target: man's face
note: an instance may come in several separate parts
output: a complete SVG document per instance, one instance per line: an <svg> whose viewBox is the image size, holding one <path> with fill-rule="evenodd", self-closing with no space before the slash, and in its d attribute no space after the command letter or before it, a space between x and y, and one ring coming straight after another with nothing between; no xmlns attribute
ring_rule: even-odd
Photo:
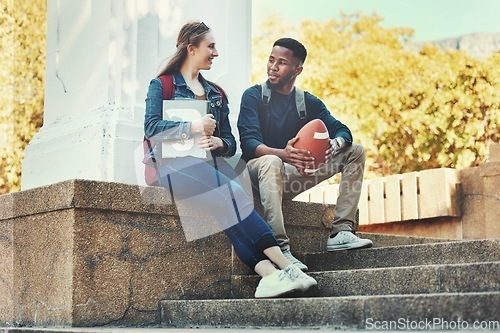
<svg viewBox="0 0 500 333"><path fill-rule="evenodd" d="M293 87L296 78L302 70L302 67L299 60L293 57L293 51L281 46L274 46L270 55L267 66L268 82L268 86L272 89L279 90L284 87Z"/></svg>

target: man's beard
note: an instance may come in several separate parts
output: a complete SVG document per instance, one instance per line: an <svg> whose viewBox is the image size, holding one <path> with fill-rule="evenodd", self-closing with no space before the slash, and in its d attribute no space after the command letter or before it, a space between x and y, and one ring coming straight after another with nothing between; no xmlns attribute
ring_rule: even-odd
<svg viewBox="0 0 500 333"><path fill-rule="evenodd" d="M277 83L271 83L268 78L266 83L270 90L278 90L280 89L287 84L292 80L293 74L292 74L285 77L282 77L280 81Z"/></svg>

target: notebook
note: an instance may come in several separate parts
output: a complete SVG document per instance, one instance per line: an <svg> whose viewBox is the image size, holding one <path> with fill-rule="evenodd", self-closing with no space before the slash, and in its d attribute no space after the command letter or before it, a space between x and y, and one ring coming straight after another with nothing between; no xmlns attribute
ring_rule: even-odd
<svg viewBox="0 0 500 333"><path fill-rule="evenodd" d="M163 105L163 120L180 121L194 121L209 113L208 101L204 100L184 99L179 100L164 100ZM162 158L171 158L188 156L192 156L200 158L206 158L207 152L203 149L198 147L198 142L202 135L201 133L184 140L166 141L162 141Z"/></svg>

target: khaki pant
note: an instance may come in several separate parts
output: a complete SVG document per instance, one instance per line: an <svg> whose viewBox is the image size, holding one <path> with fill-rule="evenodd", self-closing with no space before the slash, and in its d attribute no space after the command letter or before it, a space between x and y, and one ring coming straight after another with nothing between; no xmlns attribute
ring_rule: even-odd
<svg viewBox="0 0 500 333"><path fill-rule="evenodd" d="M332 234L344 230L353 230L354 222L361 191L366 157L363 147L357 144L353 144L343 152L335 156L315 173L309 176L303 176L298 173L294 166L283 162L280 158L274 155L267 155L248 161L247 166L254 189L254 193L259 195L263 208L264 218L272 229L275 237L283 250L289 249L289 239L285 231L282 204L283 198L290 199L338 173L342 173L340 184L340 192L337 202L332 227Z"/></svg>

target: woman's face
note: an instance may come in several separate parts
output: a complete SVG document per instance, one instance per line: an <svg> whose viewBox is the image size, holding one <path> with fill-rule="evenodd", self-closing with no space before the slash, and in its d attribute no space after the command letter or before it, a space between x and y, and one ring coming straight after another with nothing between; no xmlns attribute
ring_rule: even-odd
<svg viewBox="0 0 500 333"><path fill-rule="evenodd" d="M218 56L217 50L215 46L215 39L212 33L208 32L200 43L199 46L194 48L194 52L193 59L196 64L200 70L206 70L210 69L214 58Z"/></svg>

